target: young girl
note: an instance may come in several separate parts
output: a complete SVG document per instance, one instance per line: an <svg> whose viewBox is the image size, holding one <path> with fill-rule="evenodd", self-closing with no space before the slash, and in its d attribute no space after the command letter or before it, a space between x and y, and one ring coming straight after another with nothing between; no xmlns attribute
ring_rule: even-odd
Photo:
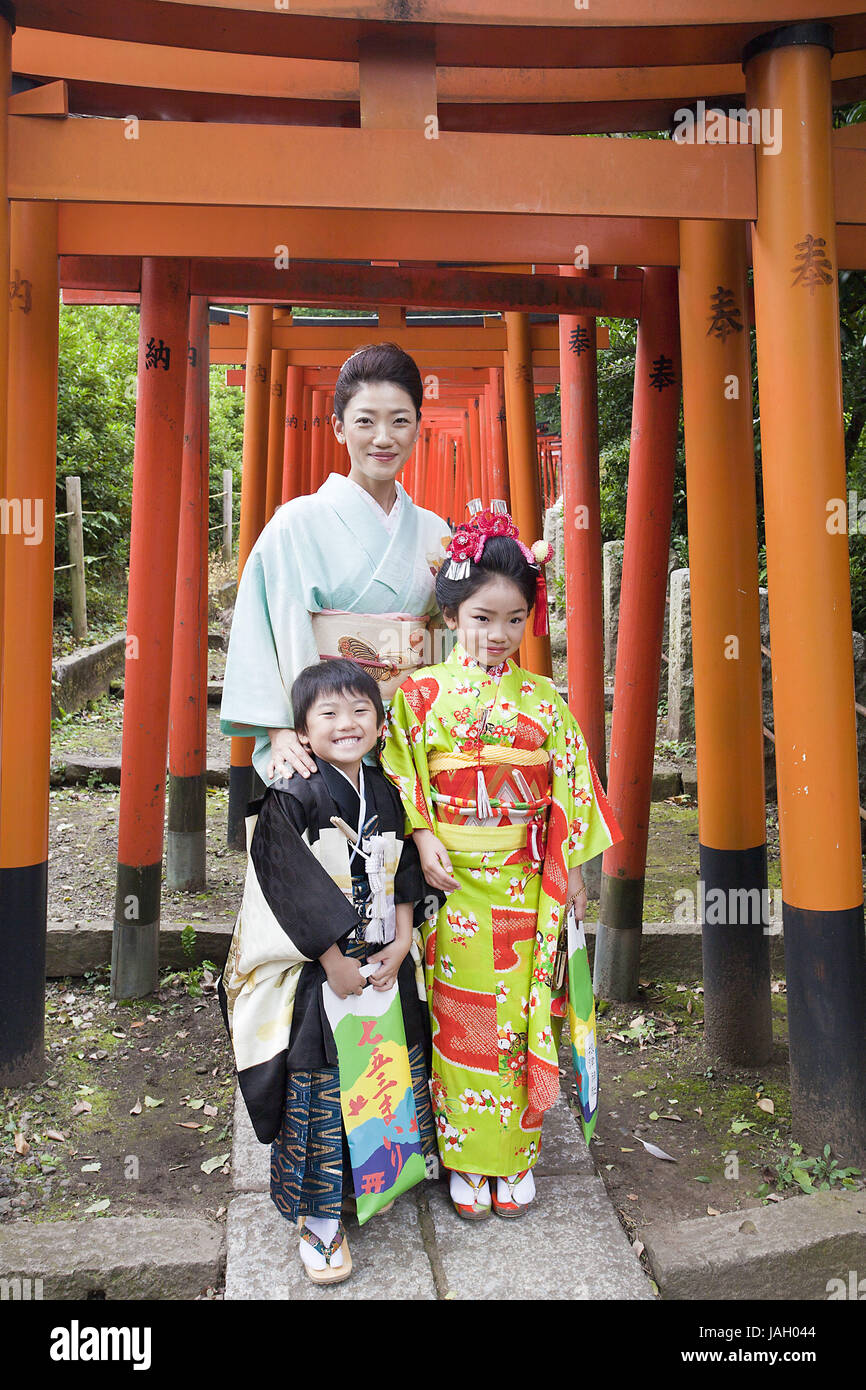
<svg viewBox="0 0 866 1390"><path fill-rule="evenodd" d="M396 691L383 757L383 768L399 787L428 884L448 894L444 905L425 931L426 983L433 1033L433 1105L441 1163L450 1170L450 1193L457 1212L467 1218L523 1216L536 1191L532 1169L538 1156L543 1115L560 1093L556 1042L565 1001L556 997L552 1020L552 969L561 927L572 902L579 919L586 913L586 896L579 865L622 838L578 726L549 679L519 668L512 659L544 579L509 516L481 512L455 534L436 582L437 600L458 641L446 662L419 670Z"/></svg>

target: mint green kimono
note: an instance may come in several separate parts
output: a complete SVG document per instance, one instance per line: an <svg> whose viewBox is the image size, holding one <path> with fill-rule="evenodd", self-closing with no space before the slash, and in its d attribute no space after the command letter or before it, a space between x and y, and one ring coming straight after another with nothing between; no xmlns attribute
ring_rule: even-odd
<svg viewBox="0 0 866 1390"><path fill-rule="evenodd" d="M282 505L263 529L245 564L238 591L228 649L220 717L221 732L229 736L256 734L253 764L264 782L271 749L267 729L293 727L290 687L302 668L319 660L310 613L328 609L375 614L435 614L434 577L451 533L444 519L415 505L397 481L398 513L394 534L389 534L384 514L344 475L331 474L315 494L301 497Z"/></svg>

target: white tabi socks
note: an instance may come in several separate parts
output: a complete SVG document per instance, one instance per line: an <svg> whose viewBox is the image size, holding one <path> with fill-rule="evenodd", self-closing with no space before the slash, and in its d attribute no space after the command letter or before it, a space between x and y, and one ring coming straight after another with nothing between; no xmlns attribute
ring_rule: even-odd
<svg viewBox="0 0 866 1390"><path fill-rule="evenodd" d="M328 1248L337 1232L339 1223L337 1219L323 1218L307 1215L304 1220L304 1226ZM326 1262L322 1254L302 1238L299 1244L300 1255L303 1263L314 1270L322 1270L326 1268ZM343 1263L342 1245L331 1257L330 1268L340 1268Z"/></svg>
<svg viewBox="0 0 866 1390"><path fill-rule="evenodd" d="M518 1205L528 1205L534 1198L536 1194L535 1181L531 1168L521 1180L517 1181L519 1174L510 1175L506 1178L497 1177L497 1200L502 1203L514 1202Z"/></svg>

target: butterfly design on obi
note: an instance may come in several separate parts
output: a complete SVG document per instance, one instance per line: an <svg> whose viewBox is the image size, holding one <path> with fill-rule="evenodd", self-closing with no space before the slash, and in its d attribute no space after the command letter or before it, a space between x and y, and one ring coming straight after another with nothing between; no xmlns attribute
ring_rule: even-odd
<svg viewBox="0 0 866 1390"><path fill-rule="evenodd" d="M383 660L373 647L358 638L343 635L338 642L338 648L343 657L356 661L366 673L382 684L398 676L401 669L389 661Z"/></svg>

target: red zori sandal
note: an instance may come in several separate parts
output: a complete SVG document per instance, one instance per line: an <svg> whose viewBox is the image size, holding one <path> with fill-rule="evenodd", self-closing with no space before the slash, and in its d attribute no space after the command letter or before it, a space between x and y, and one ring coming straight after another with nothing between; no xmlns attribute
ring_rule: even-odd
<svg viewBox="0 0 866 1390"><path fill-rule="evenodd" d="M491 1195L487 1176L463 1173L456 1170L451 1170L450 1179L450 1194L455 1210L460 1217L467 1220L483 1220L491 1215Z"/></svg>
<svg viewBox="0 0 866 1390"><path fill-rule="evenodd" d="M492 1196L492 1206L497 1215L507 1219L517 1219L524 1216L535 1195L535 1182L531 1170L524 1170L512 1177L497 1177Z"/></svg>

